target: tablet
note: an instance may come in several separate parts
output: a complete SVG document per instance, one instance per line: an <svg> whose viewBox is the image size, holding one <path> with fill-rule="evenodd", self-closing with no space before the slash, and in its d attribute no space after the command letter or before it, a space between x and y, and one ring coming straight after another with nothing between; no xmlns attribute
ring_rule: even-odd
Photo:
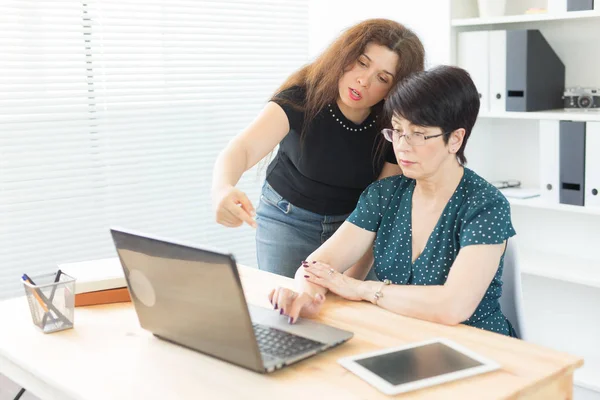
<svg viewBox="0 0 600 400"><path fill-rule="evenodd" d="M393 395L427 387L499 369L499 365L495 362L485 358L449 340L440 338L422 342L386 349L344 358L337 360L340 364L385 394Z"/></svg>

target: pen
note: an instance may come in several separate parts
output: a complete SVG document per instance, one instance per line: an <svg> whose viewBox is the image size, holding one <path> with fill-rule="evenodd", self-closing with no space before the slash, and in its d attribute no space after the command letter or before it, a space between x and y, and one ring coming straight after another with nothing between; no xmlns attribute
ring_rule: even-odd
<svg viewBox="0 0 600 400"><path fill-rule="evenodd" d="M57 287L57 285L54 285L51 292L49 300L50 303L52 303ZM55 284L59 282L62 271L58 268L54 281ZM46 321L50 313L46 312L43 317L42 322L42 326L45 326Z"/></svg>
<svg viewBox="0 0 600 400"><path fill-rule="evenodd" d="M33 290L34 297L35 296L39 303L46 313L48 312L48 308L46 304L42 299L40 296L39 290L35 287ZM35 286L35 283L26 275L28 274L23 274L21 279Z"/></svg>

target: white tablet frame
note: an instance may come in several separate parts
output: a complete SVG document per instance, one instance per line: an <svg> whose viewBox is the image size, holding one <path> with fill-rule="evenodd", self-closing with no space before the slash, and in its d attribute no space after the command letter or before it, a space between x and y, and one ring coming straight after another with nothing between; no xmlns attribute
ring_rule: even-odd
<svg viewBox="0 0 600 400"><path fill-rule="evenodd" d="M454 342L444 338L437 338L429 340L405 345L342 358L337 362L382 392L387 395L394 395L428 387L464 378L496 370L500 368L499 364L476 353ZM455 372L445 374L397 385L393 385L376 374L367 369L356 362L357 360L422 346L433 343L441 343L483 364L482 365Z"/></svg>

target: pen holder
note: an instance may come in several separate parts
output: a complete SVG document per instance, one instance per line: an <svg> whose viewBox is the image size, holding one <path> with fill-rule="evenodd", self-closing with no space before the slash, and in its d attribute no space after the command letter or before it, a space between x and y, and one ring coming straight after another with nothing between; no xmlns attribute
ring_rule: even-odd
<svg viewBox="0 0 600 400"><path fill-rule="evenodd" d="M52 273L29 277L32 281L22 281L23 283L32 317L33 323L45 333L49 333L68 329L73 327L74 319L75 279L67 274L61 273Z"/></svg>

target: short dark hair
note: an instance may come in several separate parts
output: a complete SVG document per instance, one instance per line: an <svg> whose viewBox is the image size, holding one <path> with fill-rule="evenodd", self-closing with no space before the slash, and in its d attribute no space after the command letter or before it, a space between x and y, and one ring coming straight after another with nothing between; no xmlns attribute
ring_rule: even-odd
<svg viewBox="0 0 600 400"><path fill-rule="evenodd" d="M466 144L476 120L480 106L479 94L469 74L463 69L457 67L442 65L426 71L414 73L401 82L397 88L389 96L385 103L385 114L388 121L395 115L399 116L418 126L439 127L445 133L461 128L465 130L464 138L461 146L456 155L459 161L463 166L467 162L464 152ZM443 135L444 141L448 143L449 135Z"/></svg>

